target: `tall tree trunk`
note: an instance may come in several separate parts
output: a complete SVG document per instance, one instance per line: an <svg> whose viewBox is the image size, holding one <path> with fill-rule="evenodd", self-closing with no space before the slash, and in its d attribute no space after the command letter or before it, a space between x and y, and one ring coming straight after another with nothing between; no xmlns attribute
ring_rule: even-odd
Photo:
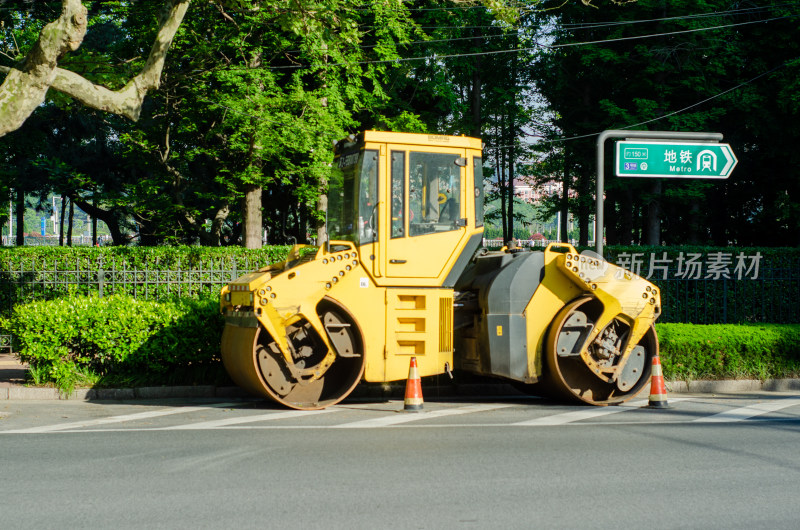
<svg viewBox="0 0 800 530"><path fill-rule="evenodd" d="M23 188L18 187L16 191L16 246L24 246L24 225L25 203L25 196Z"/></svg>
<svg viewBox="0 0 800 530"><path fill-rule="evenodd" d="M74 201L70 200L69 203L70 204L69 209L68 221L67 238L67 246L71 247L72 245L73 226L74 216Z"/></svg>
<svg viewBox="0 0 800 530"><path fill-rule="evenodd" d="M327 183L324 179L320 187L320 194L317 200L317 210L323 214L323 219L315 221L317 244L321 246L328 238L326 228L326 223L328 203L327 188Z"/></svg>
<svg viewBox="0 0 800 530"><path fill-rule="evenodd" d="M296 244L300 242L299 235L299 216L300 218L299 210L299 206L293 199L290 194L290 199L288 211L292 221L288 226L289 232L289 237L293 240L291 244Z"/></svg>
<svg viewBox="0 0 800 530"><path fill-rule="evenodd" d="M513 118L512 116L511 129L509 134L508 153L508 181L507 179L508 187L508 239L509 241L514 239L514 205L515 183L514 158L515 154L514 149L514 137Z"/></svg>
<svg viewBox="0 0 800 530"><path fill-rule="evenodd" d="M620 216L619 244L624 245L631 245L633 238L633 225L634 213L632 192L630 188L626 188L621 194L620 209L619 218Z"/></svg>
<svg viewBox="0 0 800 530"><path fill-rule="evenodd" d="M651 189L652 198L647 207L647 214L644 241L645 245L659 246L661 243L661 197L663 182L657 179L652 182Z"/></svg>
<svg viewBox="0 0 800 530"><path fill-rule="evenodd" d="M579 239L578 244L582 246L588 246L589 236L591 193L591 180L589 175L583 174L580 180L580 184L578 208Z"/></svg>
<svg viewBox="0 0 800 530"><path fill-rule="evenodd" d="M560 242L568 241L568 227L569 205L569 190L571 182L570 173L570 157L568 149L565 149L564 158L564 172L562 182L562 191L560 209L560 235L561 233Z"/></svg>
<svg viewBox="0 0 800 530"><path fill-rule="evenodd" d="M499 192L501 204L501 221L503 241L507 243L510 239L507 228L508 227L507 222L507 182L506 163L507 159L505 150L502 146L502 134L501 134L499 143L501 147L499 151L500 163L498 167L498 178ZM501 127L501 133L503 129Z"/></svg>
<svg viewBox="0 0 800 530"><path fill-rule="evenodd" d="M262 247L262 191L261 187L254 185L246 185L243 209L243 221L242 244L245 248L254 249L258 249Z"/></svg>
<svg viewBox="0 0 800 530"><path fill-rule="evenodd" d="M126 240L121 228L117 212L113 210L104 210L95 206L87 201L81 199L77 197L73 197L70 201L74 201L76 205L93 218L94 222L98 219L104 222L110 231L114 245L124 245Z"/></svg>
<svg viewBox="0 0 800 530"><path fill-rule="evenodd" d="M611 245L615 245L619 243L618 228L616 221L616 215L613 215L616 210L617 198L617 193L614 189L606 191L603 203L603 213L605 227L595 226L595 243L598 237L603 237L603 231L605 228L606 244Z"/></svg>
<svg viewBox="0 0 800 530"><path fill-rule="evenodd" d="M726 246L729 244L728 235L728 224L732 216L728 213L727 186L720 186L716 196L716 201L718 205L719 213L711 218L710 223L711 238L715 246ZM773 187L772 189L765 189L764 204L775 210L777 200L776 191ZM773 235L767 230L763 244L768 245L774 245L785 244ZM773 233L779 233L776 229Z"/></svg>
<svg viewBox="0 0 800 530"><path fill-rule="evenodd" d="M64 246L64 227L65 217L66 203L67 197L64 195L62 195L61 200L61 207L59 229L59 246Z"/></svg>
<svg viewBox="0 0 800 530"><path fill-rule="evenodd" d="M517 108L516 103L518 74L517 76L518 54L514 53L511 58L512 63L511 68L511 77L512 91L510 104L509 119L507 135L508 140L506 144L508 147L508 181L509 187L508 191L509 203L508 224L509 240L514 240L514 216L515 182L515 159L516 155L515 150ZM513 47L518 47L518 35L515 31L513 41Z"/></svg>
<svg viewBox="0 0 800 530"><path fill-rule="evenodd" d="M90 215L91 221L92 243L92 247L97 246L98 243L97 238L97 219L94 215ZM96 197L93 197L92 203L96 208Z"/></svg>
<svg viewBox="0 0 800 530"><path fill-rule="evenodd" d="M480 55L476 55L474 59L471 83L470 99L471 121L471 129L470 133L472 137L480 138L481 134L481 94L482 88L481 69L482 63ZM482 29L477 29L477 37L482 37ZM477 38L476 42L481 42Z"/></svg>
<svg viewBox="0 0 800 530"><path fill-rule="evenodd" d="M204 245L218 247L222 245L222 227L229 214L229 205L226 201L216 212L211 222L211 226L210 231L203 241Z"/></svg>
<svg viewBox="0 0 800 530"><path fill-rule="evenodd" d="M495 174L497 182L498 197L500 201L500 225L503 239L505 240L505 211L503 177L504 179L503 170L502 151L499 147L501 144L501 137L496 126L493 132L494 134L494 145L497 146L494 150L495 166ZM495 115L495 122L497 122L497 118Z"/></svg>

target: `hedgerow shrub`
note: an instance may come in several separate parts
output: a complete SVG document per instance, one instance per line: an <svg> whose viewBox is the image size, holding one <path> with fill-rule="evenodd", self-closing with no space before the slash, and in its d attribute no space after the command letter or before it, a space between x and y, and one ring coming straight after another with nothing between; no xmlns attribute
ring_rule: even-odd
<svg viewBox="0 0 800 530"><path fill-rule="evenodd" d="M145 301L121 294L101 298L94 296L72 296L50 301L34 302L16 307L5 325L13 335L15 348L22 360L30 364L30 372L37 384L52 383L67 393L77 384L101 386L155 384L185 384L213 382L224 377L219 355L223 321L216 298Z"/></svg>
<svg viewBox="0 0 800 530"><path fill-rule="evenodd" d="M102 266L109 268L116 265L119 269L124 265L130 268L144 268L157 264L165 269L176 268L205 268L219 260L232 261L240 264L242 269L257 268L284 259L291 247L286 245L272 245L257 249L248 249L238 246L216 247L187 246L129 247L115 246L101 247L0 247L0 270L23 268L35 268L43 264L49 265L55 263L61 269L78 267L95 269Z"/></svg>
<svg viewBox="0 0 800 530"><path fill-rule="evenodd" d="M726 325L656 324L660 347L662 367L666 378L676 380L747 378L765 379L770 378L795 377L800 375L800 325L766 324Z"/></svg>

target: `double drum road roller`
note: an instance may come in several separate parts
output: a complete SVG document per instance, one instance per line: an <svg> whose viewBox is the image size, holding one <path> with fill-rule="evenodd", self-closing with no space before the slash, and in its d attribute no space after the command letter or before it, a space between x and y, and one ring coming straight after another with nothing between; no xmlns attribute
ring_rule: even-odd
<svg viewBox="0 0 800 530"><path fill-rule="evenodd" d="M552 244L542 251L513 248L492 252L482 248L484 189L480 139L463 137L368 131L337 143L327 198L327 240L319 247L296 245L285 261L239 277L221 290L221 308L226 320L222 342L222 361L236 385L294 409L321 409L343 400L360 381L386 382L406 379L411 357L416 357L420 377L458 370L503 378L534 394L543 394L592 405L617 404L635 396L648 382L653 358L658 354L658 342L653 324L660 312L660 295L655 285L590 253L579 254L571 245Z"/></svg>

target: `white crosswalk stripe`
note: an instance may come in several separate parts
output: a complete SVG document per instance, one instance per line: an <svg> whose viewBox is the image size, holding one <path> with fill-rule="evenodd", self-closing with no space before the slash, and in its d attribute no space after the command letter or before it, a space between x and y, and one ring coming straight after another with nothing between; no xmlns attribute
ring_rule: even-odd
<svg viewBox="0 0 800 530"><path fill-rule="evenodd" d="M596 407L589 408L553 415L537 418L521 422L514 423L515 426L548 426L561 425L574 422L622 412L643 406L647 404L647 400L633 401L630 404L610 407L604 407L600 408Z"/></svg>
<svg viewBox="0 0 800 530"><path fill-rule="evenodd" d="M482 405L471 405L463 407L451 408L413 413L397 414L348 423L332 426L335 428L368 428L385 427L427 419L480 412L484 412L513 406L510 404L486 404Z"/></svg>
<svg viewBox="0 0 800 530"><path fill-rule="evenodd" d="M340 409L328 408L330 409L300 411L296 410L278 412L266 414L235 417L218 420L177 425L158 429L159 430L198 430L222 428L249 423L306 417L315 415L335 412Z"/></svg>
<svg viewBox="0 0 800 530"><path fill-rule="evenodd" d="M238 403L219 403L202 406L186 407L177 407L165 409L161 409L125 415L108 417L82 421L49 425L9 431L2 431L11 434L24 434L45 433L81 429L89 427L153 418L176 414L188 413L206 410L210 408L223 408L235 406Z"/></svg>
<svg viewBox="0 0 800 530"><path fill-rule="evenodd" d="M795 405L800 405L800 399L782 399L778 400L773 400L744 407L734 409L703 418L699 418L693 421L699 423L732 422L736 422L746 420L750 418L777 411Z"/></svg>
<svg viewBox="0 0 800 530"><path fill-rule="evenodd" d="M516 426L549 426L564 425L618 413L640 409L648 405L649 400L637 400L621 404L622 405L603 407L594 407L577 410L564 413L542 417L512 424ZM689 400L690 398L680 398L670 398L667 402L672 403Z"/></svg>
<svg viewBox="0 0 800 530"><path fill-rule="evenodd" d="M466 405L433 403L422 412L404 412L402 400L383 403L354 403L317 410L265 410L261 412L250 407L243 409L241 402L153 408L144 412L0 431L0 435L5 434L84 433L139 431L192 431L230 429L262 430L277 429L376 429L406 426L420 428L471 427L506 428L547 427L577 425L589 426L593 425L673 423L732 423L741 422L800 405L800 397L785 397L761 400L750 400L749 405L720 412L720 405L725 406L732 401L719 401L687 396L669 398L671 411L645 410L649 400L642 399L617 406L568 408L544 406L521 405L517 402L499 403L474 403ZM796 410L770 419L799 421L800 417ZM220 412L181 418L180 414L199 413L230 407L230 412ZM466 415L474 415L461 422L434 420ZM624 412L637 412L619 420L606 418ZM515 409L504 415L494 415L490 413L507 408ZM332 421L316 421L316 417L325 417L336 412ZM690 402L686 407L671 405L682 401ZM520 416L531 418L519 422Z"/></svg>

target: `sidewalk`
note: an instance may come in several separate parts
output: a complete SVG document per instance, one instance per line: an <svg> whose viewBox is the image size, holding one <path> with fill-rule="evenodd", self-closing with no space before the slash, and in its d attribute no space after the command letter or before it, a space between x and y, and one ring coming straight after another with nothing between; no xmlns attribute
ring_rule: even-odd
<svg viewBox="0 0 800 530"><path fill-rule="evenodd" d="M8 388L12 386L20 386L24 384L27 370L27 365L22 364L16 356L6 353L0 353L0 388Z"/></svg>
<svg viewBox="0 0 800 530"><path fill-rule="evenodd" d="M238 387L193 386L147 387L112 389L77 389L69 396L63 395L54 388L25 386L27 367L12 354L0 353L0 400L51 400L66 399L89 400L120 400L186 398L245 398L253 397ZM800 379L774 379L770 380L728 380L666 381L667 393L726 394L766 391L771 392L787 392L800 391ZM495 384L458 384L443 386L423 385L423 392L430 396L444 397L448 395L500 396L519 394L510 385L499 382ZM362 383L355 388L350 397L398 398L402 400L405 382L397 382L388 384ZM649 396L649 383L638 395Z"/></svg>

